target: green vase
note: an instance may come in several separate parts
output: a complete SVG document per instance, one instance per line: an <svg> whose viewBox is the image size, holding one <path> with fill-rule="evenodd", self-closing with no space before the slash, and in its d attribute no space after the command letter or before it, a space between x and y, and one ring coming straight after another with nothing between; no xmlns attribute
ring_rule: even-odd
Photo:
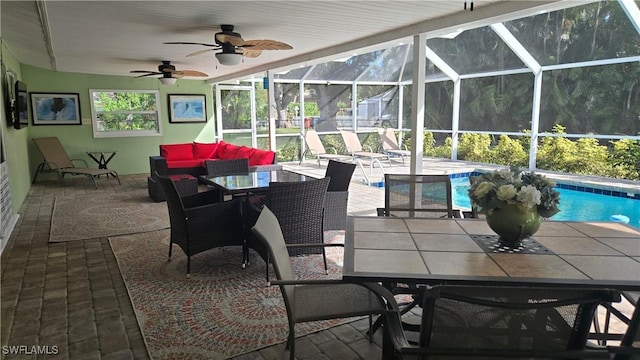
<svg viewBox="0 0 640 360"><path fill-rule="evenodd" d="M501 208L497 208L489 210L486 215L486 220L489 226L499 237L499 241L504 245L510 247L515 247L519 246L521 241L537 232L541 223L541 218L535 207L528 211L523 212L515 205L510 204Z"/></svg>

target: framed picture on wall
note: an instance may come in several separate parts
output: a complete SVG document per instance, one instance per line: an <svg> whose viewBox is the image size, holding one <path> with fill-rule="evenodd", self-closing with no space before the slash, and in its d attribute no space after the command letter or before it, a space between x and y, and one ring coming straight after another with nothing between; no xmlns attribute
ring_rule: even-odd
<svg viewBox="0 0 640 360"><path fill-rule="evenodd" d="M33 125L81 125L81 118L78 93L35 93L30 93L31 99Z"/></svg>
<svg viewBox="0 0 640 360"><path fill-rule="evenodd" d="M206 104L206 95L202 94L168 94L169 114L169 123L207 123Z"/></svg>

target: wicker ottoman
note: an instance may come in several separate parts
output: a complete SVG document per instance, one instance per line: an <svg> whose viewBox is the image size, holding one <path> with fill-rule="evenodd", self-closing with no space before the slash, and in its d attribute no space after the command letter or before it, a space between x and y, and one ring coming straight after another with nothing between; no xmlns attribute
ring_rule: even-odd
<svg viewBox="0 0 640 360"><path fill-rule="evenodd" d="M188 174L179 174L177 175L169 175L169 179L170 177L176 185L177 190L181 196L187 195L194 194L198 192L198 182L196 178ZM165 196L156 179L155 176L148 176L148 194L154 201L158 202L166 200Z"/></svg>

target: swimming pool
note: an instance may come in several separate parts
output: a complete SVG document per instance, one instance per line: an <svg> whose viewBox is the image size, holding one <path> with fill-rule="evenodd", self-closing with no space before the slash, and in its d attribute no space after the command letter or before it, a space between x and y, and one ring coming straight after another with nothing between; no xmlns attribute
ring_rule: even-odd
<svg viewBox="0 0 640 360"><path fill-rule="evenodd" d="M560 212L553 216L550 220L597 221L611 221L611 215L623 215L629 218L629 225L640 228L640 200L628 198L598 194L588 192L559 188L555 188L560 194L560 202L559 206ZM457 207L470 208L471 204L468 195L469 183L467 177L451 178L454 203Z"/></svg>

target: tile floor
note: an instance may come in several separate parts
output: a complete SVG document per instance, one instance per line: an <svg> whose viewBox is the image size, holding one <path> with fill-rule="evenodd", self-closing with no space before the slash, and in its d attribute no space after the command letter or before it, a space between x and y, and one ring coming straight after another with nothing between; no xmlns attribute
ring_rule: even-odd
<svg viewBox="0 0 640 360"><path fill-rule="evenodd" d="M99 180L99 189L95 190L88 180L81 178L67 179L63 182L42 180L33 185L20 211L20 217L1 258L1 283L0 344L2 348L2 359L71 359L92 360L149 359L144 342L114 256L110 249L107 238L61 243L47 243L54 196L106 192L120 192L146 188L146 174L121 176L122 187L112 180ZM364 320L345 325L297 339L297 359L371 359L380 357L379 334L371 344L364 335L368 323ZM366 166L364 171L356 170L350 191L349 213L356 215L375 215L376 209L384 204L383 190L364 185L365 178L382 178L382 172L377 168L370 174ZM240 356L234 359L268 360L289 358L283 343ZM441 172L474 170L473 164L445 162L437 160L425 163L425 168ZM308 161L300 165L296 163L285 164L286 168L320 177L324 174L324 168L319 168L315 162ZM46 346L46 354L7 354L7 345ZM384 171L407 172L407 168L395 163Z"/></svg>

